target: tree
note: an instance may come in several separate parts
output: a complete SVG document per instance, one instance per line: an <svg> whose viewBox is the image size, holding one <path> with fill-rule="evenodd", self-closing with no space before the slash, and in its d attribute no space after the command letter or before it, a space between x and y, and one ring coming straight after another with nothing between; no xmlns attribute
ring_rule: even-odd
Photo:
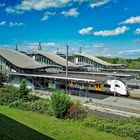
<svg viewBox="0 0 140 140"><path fill-rule="evenodd" d="M0 85L4 84L2 83L6 81L6 76L2 73L0 71Z"/></svg>
<svg viewBox="0 0 140 140"><path fill-rule="evenodd" d="M21 83L20 84L20 90L19 88L20 96L21 98L25 98L28 94L29 91L27 87L27 83L26 79L22 79Z"/></svg>
<svg viewBox="0 0 140 140"><path fill-rule="evenodd" d="M71 104L71 100L69 96L67 95L69 94L66 94L62 91L58 91L54 92L51 96L51 100L50 104L51 102L51 107L55 117L58 118L64 118Z"/></svg>

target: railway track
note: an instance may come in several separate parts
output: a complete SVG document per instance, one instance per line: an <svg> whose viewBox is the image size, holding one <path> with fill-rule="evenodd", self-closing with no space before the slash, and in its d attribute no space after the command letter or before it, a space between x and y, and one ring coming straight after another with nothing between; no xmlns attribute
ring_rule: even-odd
<svg viewBox="0 0 140 140"><path fill-rule="evenodd" d="M115 96L113 94L104 92L99 92L96 91L92 92L88 92L87 94L85 93L77 93L79 94L76 93L72 95L87 97L86 96L89 98L94 98L95 96L93 95L101 95L101 99L103 96L105 99L105 95L107 97L111 96ZM137 97L128 96L124 96L117 94L115 95L116 99L117 97L120 98L130 99L135 100L140 100L140 96L139 98ZM85 94L86 94L86 95L85 96Z"/></svg>

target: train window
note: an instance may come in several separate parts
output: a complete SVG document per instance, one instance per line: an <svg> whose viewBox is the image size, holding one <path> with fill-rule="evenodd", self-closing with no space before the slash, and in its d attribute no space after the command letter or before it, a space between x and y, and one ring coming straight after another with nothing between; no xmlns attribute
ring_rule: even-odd
<svg viewBox="0 0 140 140"><path fill-rule="evenodd" d="M104 87L110 88L110 85L106 84L104 84Z"/></svg>
<svg viewBox="0 0 140 140"><path fill-rule="evenodd" d="M115 84L115 87L121 87L119 85Z"/></svg>
<svg viewBox="0 0 140 140"><path fill-rule="evenodd" d="M139 89L139 86L135 85L128 85L129 88L135 89Z"/></svg>
<svg viewBox="0 0 140 140"><path fill-rule="evenodd" d="M94 84L91 84L90 87L94 87Z"/></svg>

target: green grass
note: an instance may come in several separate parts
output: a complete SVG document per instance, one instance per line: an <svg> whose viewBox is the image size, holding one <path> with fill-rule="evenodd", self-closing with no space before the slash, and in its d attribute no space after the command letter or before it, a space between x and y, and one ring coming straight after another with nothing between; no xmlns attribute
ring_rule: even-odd
<svg viewBox="0 0 140 140"><path fill-rule="evenodd" d="M100 132L91 128L86 127L81 124L77 121L63 120L57 119L53 117L48 116L32 112L23 111L16 109L10 108L6 106L0 106L0 136L3 137L4 135L11 140L23 140L21 139L28 140L42 140L52 138L52 139L63 140L124 140L126 139L122 138L104 132ZM126 140L127 140L131 140L127 138Z"/></svg>

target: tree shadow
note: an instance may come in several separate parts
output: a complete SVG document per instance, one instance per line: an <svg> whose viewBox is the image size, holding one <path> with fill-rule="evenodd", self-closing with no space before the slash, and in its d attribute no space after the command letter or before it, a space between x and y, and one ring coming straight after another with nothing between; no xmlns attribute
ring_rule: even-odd
<svg viewBox="0 0 140 140"><path fill-rule="evenodd" d="M53 140L53 139L33 129L18 122L0 113L0 140Z"/></svg>

